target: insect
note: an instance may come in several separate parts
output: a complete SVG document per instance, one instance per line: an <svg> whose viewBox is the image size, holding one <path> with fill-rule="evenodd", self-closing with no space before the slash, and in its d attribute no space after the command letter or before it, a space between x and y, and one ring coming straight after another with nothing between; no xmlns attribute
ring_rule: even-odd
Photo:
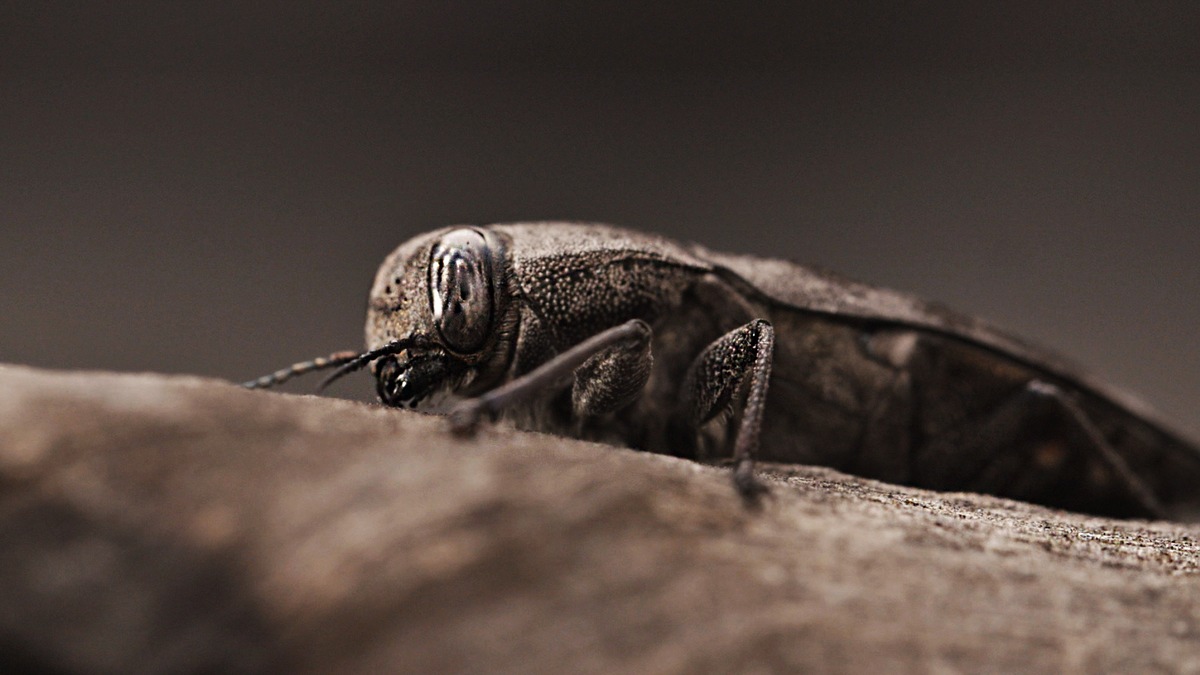
<svg viewBox="0 0 1200 675"><path fill-rule="evenodd" d="M378 270L369 298L365 352L341 352L293 366L244 384L254 388L270 387L309 371L335 369L326 381L369 367L381 402L388 406L431 407L447 404L454 428L470 430L483 419L503 416L524 427L706 461L732 460L735 486L751 502L765 490L753 470L754 460L823 465L872 478L930 489L984 492L1078 511L1123 517L1189 517L1200 512L1200 451L1145 406L1066 361L975 319L895 291L873 287L788 262L715 252L695 245L607 225L551 222L448 227L399 245Z"/></svg>

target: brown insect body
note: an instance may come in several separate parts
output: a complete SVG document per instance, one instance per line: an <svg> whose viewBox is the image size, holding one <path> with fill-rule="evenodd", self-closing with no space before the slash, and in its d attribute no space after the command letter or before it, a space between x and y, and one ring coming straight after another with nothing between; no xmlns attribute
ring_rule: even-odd
<svg viewBox="0 0 1200 675"><path fill-rule="evenodd" d="M371 290L366 328L368 353L347 368L371 363L384 403L416 406L442 392L480 401L469 417L498 412L523 427L628 445L650 451L702 459L734 455L748 471L750 457L776 462L819 464L874 478L936 489L981 491L1098 514L1190 517L1200 507L1200 451L1156 418L1149 409L1063 360L973 319L895 292L860 284L787 262L719 253L647 234L598 224L533 223L447 228L405 242L384 261ZM607 334L609 341L580 352L580 344ZM738 486L752 494L754 482L747 470Z"/></svg>

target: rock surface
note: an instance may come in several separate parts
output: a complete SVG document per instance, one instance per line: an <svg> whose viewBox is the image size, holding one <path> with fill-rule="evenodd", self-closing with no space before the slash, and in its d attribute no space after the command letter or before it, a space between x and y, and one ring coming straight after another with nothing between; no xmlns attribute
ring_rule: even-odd
<svg viewBox="0 0 1200 675"><path fill-rule="evenodd" d="M768 467L772 498L758 512L742 508L722 470L669 458L495 427L467 440L450 435L439 418L338 400L248 391L218 381L164 376L49 372L0 366L0 671L91 672L688 672L867 671L1200 672L1200 526L1093 519L994 498L900 488L811 467Z"/></svg>

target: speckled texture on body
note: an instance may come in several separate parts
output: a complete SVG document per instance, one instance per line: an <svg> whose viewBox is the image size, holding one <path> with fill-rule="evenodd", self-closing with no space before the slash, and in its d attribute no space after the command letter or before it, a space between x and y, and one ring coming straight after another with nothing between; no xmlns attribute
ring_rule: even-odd
<svg viewBox="0 0 1200 675"><path fill-rule="evenodd" d="M772 496L758 513L743 509L724 471L683 460L491 426L471 440L452 436L439 417L342 401L247 391L226 383L183 377L50 372L0 366L0 530L0 670L41 667L58 672L486 672L509 673L780 672L1200 672L1200 527L1090 518L991 497L927 492L805 467L766 467Z"/></svg>
<svg viewBox="0 0 1200 675"><path fill-rule="evenodd" d="M1152 411L1057 356L998 331L982 321L892 290L873 287L787 262L720 253L643 232L594 223L544 222L449 227L417 237L399 246L381 266L370 295L366 342L369 348L405 344L376 367L382 400L399 406L442 405L446 394L476 397L531 372L581 342L633 319L651 327L650 373L614 388L635 393L625 407L586 414L570 394L570 372L544 375L526 398L512 400L498 412L519 427L689 458L745 454L768 461L822 465L876 479L935 489L969 489L1102 515L1196 517L1200 512L1200 446L1182 437ZM748 425L742 395L710 423L697 425L697 411L718 392L696 391L684 383L706 380L696 369L743 371L747 362L701 363L696 359L714 344L727 340L760 319L774 327L768 393ZM479 273L469 284L471 326L490 328L480 335L453 335L460 329L432 319L435 269L448 269L445 254ZM757 379L765 378L765 367L754 367Z"/></svg>

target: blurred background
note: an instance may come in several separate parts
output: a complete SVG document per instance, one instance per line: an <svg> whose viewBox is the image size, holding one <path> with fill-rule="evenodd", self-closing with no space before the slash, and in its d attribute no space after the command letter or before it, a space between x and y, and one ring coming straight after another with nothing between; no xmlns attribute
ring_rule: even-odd
<svg viewBox="0 0 1200 675"><path fill-rule="evenodd" d="M537 219L601 220L638 227L724 249L792 258L949 303L1065 353L1156 404L1194 434L1200 429L1200 193L1200 3L759 3L737 8L509 0L465 3L4 3L0 18L0 361L48 367L191 373L241 380L332 350L360 347L366 291L378 264L393 247L416 232L452 223ZM369 397L366 376L337 384L337 395Z"/></svg>

